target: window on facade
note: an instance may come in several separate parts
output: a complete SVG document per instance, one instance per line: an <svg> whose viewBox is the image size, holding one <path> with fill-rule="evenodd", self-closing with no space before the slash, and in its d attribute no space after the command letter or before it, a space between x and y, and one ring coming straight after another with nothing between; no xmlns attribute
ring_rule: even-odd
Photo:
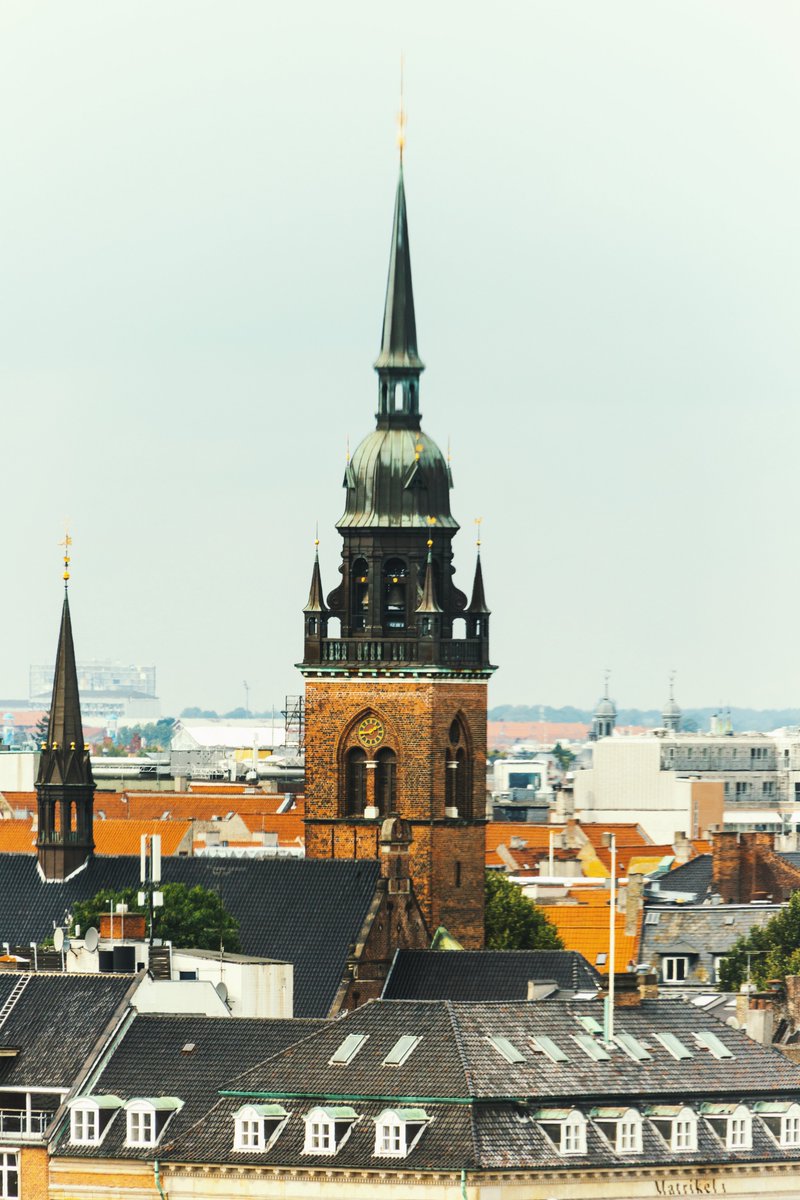
<svg viewBox="0 0 800 1200"><path fill-rule="evenodd" d="M539 1124L556 1149L563 1154L586 1154L586 1120L582 1113L576 1110L542 1109L536 1115Z"/></svg>
<svg viewBox="0 0 800 1200"><path fill-rule="evenodd" d="M155 1143L155 1113L151 1110L140 1108L129 1110L127 1116L127 1141L130 1146L149 1146Z"/></svg>
<svg viewBox="0 0 800 1200"><path fill-rule="evenodd" d="M4 1200L18 1200L19 1194L19 1179L18 1158L15 1153L5 1152L0 1155L0 1197Z"/></svg>
<svg viewBox="0 0 800 1200"><path fill-rule="evenodd" d="M661 959L662 981L666 983L677 983L684 982L687 978L689 971L689 959L685 956L666 956Z"/></svg>
<svg viewBox="0 0 800 1200"><path fill-rule="evenodd" d="M268 1104L266 1105L246 1105L234 1114L235 1129L234 1150L243 1151L262 1151L268 1148L288 1118L288 1113L279 1104Z"/></svg>
<svg viewBox="0 0 800 1200"><path fill-rule="evenodd" d="M306 1130L304 1148L304 1154L335 1155L346 1140L357 1117L356 1113L352 1108L345 1106L318 1108L312 1109L305 1119Z"/></svg>
<svg viewBox="0 0 800 1200"><path fill-rule="evenodd" d="M375 1155L385 1157L405 1157L415 1145L429 1121L427 1113L422 1109L385 1109L376 1120Z"/></svg>
<svg viewBox="0 0 800 1200"><path fill-rule="evenodd" d="M382 748L377 755L376 784L376 804L381 815L385 817L396 810L396 790L397 758L395 752L388 748Z"/></svg>
<svg viewBox="0 0 800 1200"><path fill-rule="evenodd" d="M346 815L362 816L366 805L366 752L356 747L349 750L346 757L345 782L345 801Z"/></svg>
<svg viewBox="0 0 800 1200"><path fill-rule="evenodd" d="M783 1116L781 1121L780 1142L781 1146L796 1146L800 1145L800 1114L796 1111L793 1113Z"/></svg>
<svg viewBox="0 0 800 1200"><path fill-rule="evenodd" d="M383 622L386 630L404 630L406 626L407 582L407 565L402 559L390 559L385 563L383 575Z"/></svg>
<svg viewBox="0 0 800 1200"><path fill-rule="evenodd" d="M735 792L737 799L750 794L750 785L749 781L737 781L735 787Z"/></svg>
<svg viewBox="0 0 800 1200"><path fill-rule="evenodd" d="M751 1116L741 1105L735 1113L729 1117L727 1131L727 1148L732 1149L750 1149L752 1140L751 1127Z"/></svg>
<svg viewBox="0 0 800 1200"><path fill-rule="evenodd" d="M445 752L445 807L457 811L459 817L467 819L472 818L472 789L471 766L467 748L466 734L460 721L455 719L451 724L448 737L450 744Z"/></svg>
<svg viewBox="0 0 800 1200"><path fill-rule="evenodd" d="M358 558L353 562L351 580L351 611L352 629L357 630L365 628L366 624L366 618L369 608L368 565L366 559Z"/></svg>
<svg viewBox="0 0 800 1200"><path fill-rule="evenodd" d="M686 1111L674 1119L672 1126L671 1148L675 1151L695 1151L697 1144L697 1135L696 1118L693 1113Z"/></svg>
<svg viewBox="0 0 800 1200"><path fill-rule="evenodd" d="M73 1143L82 1144L95 1144L99 1139L99 1115L96 1108L75 1108L71 1110L71 1139Z"/></svg>
<svg viewBox="0 0 800 1200"><path fill-rule="evenodd" d="M630 1110L619 1120L617 1127L616 1147L617 1153L635 1153L641 1151L641 1119L636 1111Z"/></svg>

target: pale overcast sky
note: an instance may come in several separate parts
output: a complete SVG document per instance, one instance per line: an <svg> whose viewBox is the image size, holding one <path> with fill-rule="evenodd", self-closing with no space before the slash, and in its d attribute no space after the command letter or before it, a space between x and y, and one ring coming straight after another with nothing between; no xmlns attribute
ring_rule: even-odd
<svg viewBox="0 0 800 1200"><path fill-rule="evenodd" d="M318 518L325 589L335 584L346 436L355 444L372 427L377 391L371 365L378 351L396 171L395 126L399 53L405 50L408 127L406 177L426 431L443 445L452 437L458 580L467 587L474 563L474 516L483 516L486 591L494 614L492 702L594 703L607 665L618 704L660 706L673 667L682 704L800 705L799 356L798 146L800 7L761 0L528 0L497 4L174 0L5 0L0 9L0 371L3 509L0 696L26 695L29 664L54 657L61 593L58 543L67 517L75 534L72 605L78 655L156 664L166 712L194 703L223 710L243 703L247 678L252 708L266 708L301 688L302 622Z"/></svg>

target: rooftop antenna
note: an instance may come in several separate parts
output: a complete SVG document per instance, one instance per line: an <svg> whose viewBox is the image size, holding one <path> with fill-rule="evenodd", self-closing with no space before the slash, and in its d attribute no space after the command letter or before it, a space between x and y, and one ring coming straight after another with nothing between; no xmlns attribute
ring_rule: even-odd
<svg viewBox="0 0 800 1200"><path fill-rule="evenodd" d="M245 696L246 702L245 707L246 715L249 716L250 715L249 694L249 686L248 682L244 679L243 685L245 692Z"/></svg>

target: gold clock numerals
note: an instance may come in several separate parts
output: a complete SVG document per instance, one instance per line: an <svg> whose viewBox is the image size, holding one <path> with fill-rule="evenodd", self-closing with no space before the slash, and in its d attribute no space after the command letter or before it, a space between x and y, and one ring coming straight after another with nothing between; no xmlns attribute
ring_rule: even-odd
<svg viewBox="0 0 800 1200"><path fill-rule="evenodd" d="M385 735L385 730L380 720L375 717L367 717L361 721L358 727L357 734L359 740L364 747L374 748L381 744Z"/></svg>

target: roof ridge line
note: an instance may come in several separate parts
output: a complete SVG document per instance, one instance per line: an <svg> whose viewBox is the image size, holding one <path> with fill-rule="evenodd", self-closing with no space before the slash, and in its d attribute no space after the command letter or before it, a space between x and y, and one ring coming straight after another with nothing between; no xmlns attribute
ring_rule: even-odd
<svg viewBox="0 0 800 1200"><path fill-rule="evenodd" d="M447 1000L445 1004L451 1024L458 1054L463 1068L468 1092L473 1101L470 1111L470 1138L473 1154L473 1166L479 1165L481 1161L479 1151L474 1116L474 1101L477 1097L473 1083L472 1074L468 1066L468 1060L460 1026L456 1023L453 1002Z"/></svg>

